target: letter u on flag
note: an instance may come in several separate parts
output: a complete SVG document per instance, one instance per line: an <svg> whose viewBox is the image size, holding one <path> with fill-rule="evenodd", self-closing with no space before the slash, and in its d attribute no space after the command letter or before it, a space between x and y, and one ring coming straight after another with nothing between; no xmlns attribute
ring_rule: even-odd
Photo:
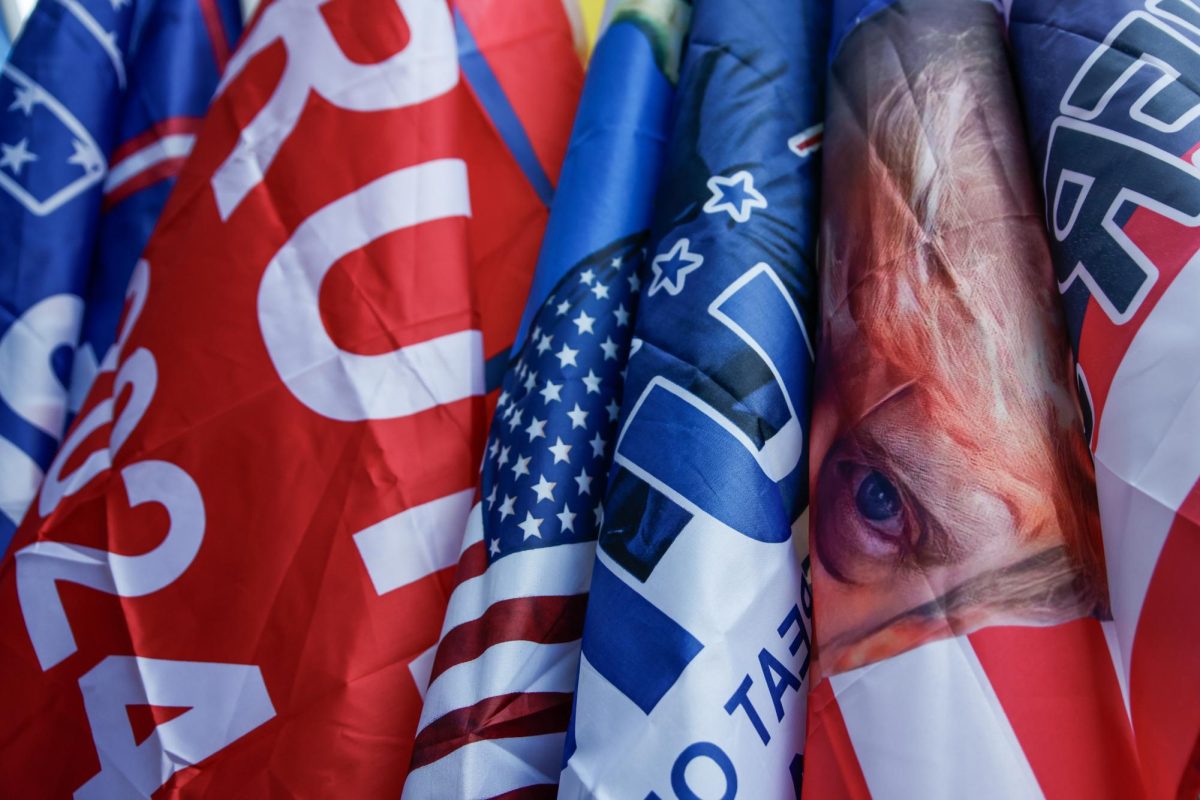
<svg viewBox="0 0 1200 800"><path fill-rule="evenodd" d="M640 273L641 295L582 642L580 676L559 796L612 798L793 797L801 775L811 607L795 527L807 504L807 435L812 356L810 342L825 35L822 3L697 1L684 56L668 151L647 258Z"/></svg>
<svg viewBox="0 0 1200 800"><path fill-rule="evenodd" d="M264 7L231 60L203 130L130 283L115 355L103 364L0 571L3 732L0 781L12 795L91 798L186 793L212 796L395 797L402 791L428 667L420 657L434 646L485 439L486 356L509 352L528 285L582 76L568 20L558 0L526 0L501 37L488 32L489 4L438 0L279 0Z"/></svg>

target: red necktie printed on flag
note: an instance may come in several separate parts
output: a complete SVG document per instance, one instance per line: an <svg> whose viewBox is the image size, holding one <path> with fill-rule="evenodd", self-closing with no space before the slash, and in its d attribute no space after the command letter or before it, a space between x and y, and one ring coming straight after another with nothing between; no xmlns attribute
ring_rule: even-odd
<svg viewBox="0 0 1200 800"><path fill-rule="evenodd" d="M0 781L13 796L398 796L404 783L430 648L435 644L485 439L487 356L507 353L516 330L582 77L570 26L558 0L529 0L493 29L491 4L434 0L280 0L264 8L233 59L196 147L132 281L115 367L101 372L0 572L4 737Z"/></svg>

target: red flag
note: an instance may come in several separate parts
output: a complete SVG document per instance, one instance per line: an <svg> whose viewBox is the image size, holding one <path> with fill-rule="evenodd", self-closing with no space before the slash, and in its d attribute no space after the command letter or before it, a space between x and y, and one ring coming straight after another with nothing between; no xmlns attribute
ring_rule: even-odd
<svg viewBox="0 0 1200 800"><path fill-rule="evenodd" d="M106 364L0 571L3 734L0 782L14 796L398 796L405 778L429 650L435 644L486 430L486 357L506 353L515 332L581 80L572 34L559 0L529 0L492 36L489 3L434 0L279 0L265 8L233 58L208 121L132 282L117 363Z"/></svg>

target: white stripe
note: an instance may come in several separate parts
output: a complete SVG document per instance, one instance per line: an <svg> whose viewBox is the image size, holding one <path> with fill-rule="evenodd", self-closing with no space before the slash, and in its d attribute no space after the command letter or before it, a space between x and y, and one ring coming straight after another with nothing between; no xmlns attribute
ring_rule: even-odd
<svg viewBox="0 0 1200 800"><path fill-rule="evenodd" d="M887 660L832 677L830 681L871 796L893 800L925 800L969 798L976 800L1019 800L1044 796L1008 720L967 638L963 637L935 641Z"/></svg>
<svg viewBox="0 0 1200 800"><path fill-rule="evenodd" d="M138 150L111 166L104 187L105 194L110 192L147 170L167 160L189 156L196 138L194 134L173 134L165 136Z"/></svg>
<svg viewBox="0 0 1200 800"><path fill-rule="evenodd" d="M383 520L357 533L353 537L377 593L382 595L457 563L458 545L475 490L464 490L411 508Z"/></svg>
<svg viewBox="0 0 1200 800"><path fill-rule="evenodd" d="M434 644L410 662L408 668L420 695L423 700L426 694L432 669L436 658L437 644Z"/></svg>
<svg viewBox="0 0 1200 800"><path fill-rule="evenodd" d="M1128 677L1136 629L1148 587L1176 512L1200 477L1200 359L1196 357L1200 329L1196 315L1196 298L1200 296L1200 254L1186 264L1149 313L1122 360L1113 379L1100 419L1095 460L1099 503L1112 606L1125 683Z"/></svg>
<svg viewBox="0 0 1200 800"><path fill-rule="evenodd" d="M459 798L469 800L487 798L529 786L556 783L563 750L564 733L527 737L477 741L460 748L443 758L409 773L402 797L418 800Z"/></svg>
<svg viewBox="0 0 1200 800"><path fill-rule="evenodd" d="M472 509L467 519L466 525L466 529L460 551L460 555L468 549L472 545L483 540L482 503L476 503Z"/></svg>
<svg viewBox="0 0 1200 800"><path fill-rule="evenodd" d="M569 596L585 592L589 587L595 552L595 541L591 541L533 549L501 558L489 566L486 572L457 586L451 596L443 628L443 635L459 625L477 618L492 604L502 600L532 596Z"/></svg>
<svg viewBox="0 0 1200 800"><path fill-rule="evenodd" d="M503 642L492 646L474 660L453 666L437 677L427 691L418 732L451 711L470 706L486 698L517 692L573 692L578 672L580 644L577 640L572 642L549 644L520 641Z"/></svg>

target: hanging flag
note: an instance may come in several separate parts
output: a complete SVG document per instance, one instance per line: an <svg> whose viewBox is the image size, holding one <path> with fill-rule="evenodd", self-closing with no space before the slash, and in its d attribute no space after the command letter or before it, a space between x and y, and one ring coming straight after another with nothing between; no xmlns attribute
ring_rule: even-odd
<svg viewBox="0 0 1200 800"><path fill-rule="evenodd" d="M822 216L821 325L811 443L812 555L815 649L803 791L809 797L1033 798L1141 797L1130 733L1103 625L1111 609L1098 530L1092 466L1083 439L1068 348L997 9L979 0L903 0L887 3L835 2Z"/></svg>
<svg viewBox="0 0 1200 800"><path fill-rule="evenodd" d="M115 358L104 362L0 571L0 737L0 784L13 796L397 797L403 788L424 686L485 441L487 356L509 352L517 326L583 75L560 0L521 0L519 12L481 0L279 0L263 7L229 64L203 130L131 281Z"/></svg>
<svg viewBox="0 0 1200 800"><path fill-rule="evenodd" d="M1009 30L1051 238L1055 274L1076 359L1074 374L1083 408L1086 434L1094 457L1112 610L1111 652L1131 716L1145 788L1149 797L1195 797L1200 791L1200 697L1193 688L1200 669L1200 590L1195 577L1200 565L1200 333L1200 81L1200 6L1190 0L1069 0L1056 4L1012 2Z"/></svg>
<svg viewBox="0 0 1200 800"><path fill-rule="evenodd" d="M57 449L69 410L68 395L74 369L79 399L113 341L131 274L189 148L241 26L236 0L46 0L35 9L0 76L0 338L0 550L6 548ZM82 337L84 344L76 361L73 352Z"/></svg>
<svg viewBox="0 0 1200 800"><path fill-rule="evenodd" d="M827 35L822 3L696 1L685 56L640 302L584 630L579 682L559 796L617 798L792 797L801 775L811 603L794 529L807 504L806 449L812 354L810 345L825 42Z"/></svg>
<svg viewBox="0 0 1200 800"><path fill-rule="evenodd" d="M579 645L605 485L618 415L622 380L639 288L638 272L664 151L679 50L691 8L675 0L654 5L634 1L618 5L592 60L525 315L504 382L459 563L458 584L451 597L417 735L406 798L493 797L519 790L553 792L560 770L579 658Z"/></svg>

